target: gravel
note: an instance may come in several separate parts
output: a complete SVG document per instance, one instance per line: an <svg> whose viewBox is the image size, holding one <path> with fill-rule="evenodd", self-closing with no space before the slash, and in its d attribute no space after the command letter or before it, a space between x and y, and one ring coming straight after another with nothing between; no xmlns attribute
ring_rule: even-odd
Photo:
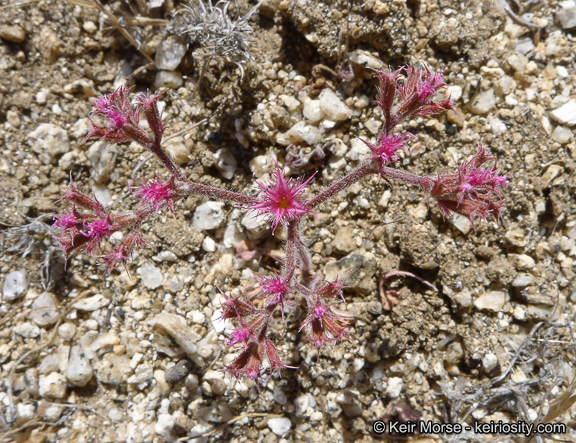
<svg viewBox="0 0 576 443"><path fill-rule="evenodd" d="M2 290L2 296L4 301L8 302L12 302L16 300L16 299L25 295L29 285L29 281L28 276L26 271L13 271L6 275L4 279Z"/></svg>

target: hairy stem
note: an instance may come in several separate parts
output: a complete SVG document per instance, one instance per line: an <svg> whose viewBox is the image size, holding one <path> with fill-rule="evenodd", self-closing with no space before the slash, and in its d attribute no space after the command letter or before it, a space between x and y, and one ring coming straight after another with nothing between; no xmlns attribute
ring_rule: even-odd
<svg viewBox="0 0 576 443"><path fill-rule="evenodd" d="M238 203L244 205L254 205L257 201L256 199L236 192L225 190L189 181L190 180L185 179L185 183L179 186L178 192L181 192L188 195L195 194L222 200L229 202Z"/></svg>
<svg viewBox="0 0 576 443"><path fill-rule="evenodd" d="M334 195L358 181L365 176L378 172L378 171L373 162L369 160L360 165L359 167L347 175L338 180L315 197L305 203L305 204L308 209L312 209L323 203Z"/></svg>
<svg viewBox="0 0 576 443"><path fill-rule="evenodd" d="M297 232L297 220L289 220L287 228L287 239L285 249L286 256L285 260L284 269L284 275L287 280L288 285L290 286L295 272L296 266L296 261L295 256L296 252Z"/></svg>
<svg viewBox="0 0 576 443"><path fill-rule="evenodd" d="M425 188L430 181L429 177L423 177L402 171L402 170L385 167L383 167L381 174L383 177L396 179L401 181Z"/></svg>

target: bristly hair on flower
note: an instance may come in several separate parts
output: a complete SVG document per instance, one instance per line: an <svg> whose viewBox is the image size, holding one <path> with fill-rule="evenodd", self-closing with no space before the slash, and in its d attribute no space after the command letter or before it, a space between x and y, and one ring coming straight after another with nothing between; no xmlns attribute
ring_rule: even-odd
<svg viewBox="0 0 576 443"><path fill-rule="evenodd" d="M277 166L272 173L272 180L267 184L256 181L260 189L257 199L257 203L243 209L266 215L271 223L273 234L279 224L286 225L289 219L298 220L304 215L313 212L304 205L305 200L302 197L306 190L308 184L316 174L316 172L304 182L303 178L295 179L286 179L283 173L283 168L275 162Z"/></svg>

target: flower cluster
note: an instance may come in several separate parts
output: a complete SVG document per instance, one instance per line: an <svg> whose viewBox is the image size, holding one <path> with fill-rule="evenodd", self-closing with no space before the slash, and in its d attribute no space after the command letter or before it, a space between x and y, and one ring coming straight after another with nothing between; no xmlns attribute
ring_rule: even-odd
<svg viewBox="0 0 576 443"><path fill-rule="evenodd" d="M406 67L398 70L376 71L375 75L379 82L376 102L382 110L385 123L376 143L366 142L372 154L355 169L309 197L306 192L313 177L286 178L282 167L277 163L268 181L256 181L258 192L253 196L192 182L164 151L161 145L165 127L158 106L159 94L140 96L130 102L130 89L123 87L94 101L95 108L92 115L104 119L102 126L94 123L88 137L102 138L113 142L134 141L153 153L170 174L168 180L156 176L134 188L133 196L141 201L135 210L118 213L109 212L95 199L79 191L71 181L69 189L62 199L71 203L70 212L55 216L54 226L61 231L59 239L67 257L75 248L93 256L114 232L128 230L120 244L100 256L109 272L121 264L125 269L133 253L145 244L139 229L144 220L167 207L174 215L176 201L193 194L212 199L227 201L254 215L264 215L268 220L272 234L280 224L286 228L285 252L280 271L260 278L258 290L235 297L223 293L222 318L234 321L237 326L226 341L229 348L240 350L240 354L226 369L233 377L260 380L267 360L271 375L291 367L282 362L278 350L271 339L271 323L291 316L296 305L305 313L298 326L308 332L313 346L319 348L348 338L351 316L336 308L336 304L344 300L344 278L329 282L314 274L312 259L301 229L302 221L317 208L346 188L366 177L375 174L386 181L397 180L420 187L427 196L436 200L443 215L458 213L472 219L493 216L499 220L505 202L500 189L509 183L497 168L495 159L479 145L479 152L454 173L444 173L435 177L418 176L394 167L400 150L404 150L414 134L398 131L398 125L409 117L429 115L453 108L450 98L434 101L437 91L446 86L442 79L442 71L433 74L426 68ZM149 131L139 126L139 120L142 115L147 119ZM483 166L492 160L494 165L487 169Z"/></svg>
<svg viewBox="0 0 576 443"><path fill-rule="evenodd" d="M290 367L282 363L276 348L267 335L272 315L278 303L270 303L266 309L257 309L251 301L245 297L232 297L222 293L225 299L221 319L235 319L241 327L233 330L227 342L228 347L239 345L243 351L225 370L238 379L245 377L257 381L261 376L263 357L267 357L272 374Z"/></svg>
<svg viewBox="0 0 576 443"><path fill-rule="evenodd" d="M505 202L500 193L500 188L508 185L508 179L500 174L495 159L487 153L479 143L478 152L469 162L463 163L455 174L443 174L435 178L430 178L422 183L422 188L437 201L443 216L449 216L452 211L469 218L474 227L474 219L478 218L482 220L490 216L494 217L497 222L500 218ZM481 166L490 161L494 161L493 169L485 169Z"/></svg>

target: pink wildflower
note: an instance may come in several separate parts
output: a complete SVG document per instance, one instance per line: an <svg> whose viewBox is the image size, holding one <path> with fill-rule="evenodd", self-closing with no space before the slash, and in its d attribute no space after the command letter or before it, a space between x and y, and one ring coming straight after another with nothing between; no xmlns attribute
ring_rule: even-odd
<svg viewBox="0 0 576 443"><path fill-rule="evenodd" d="M362 139L361 140L371 149L372 153L370 159L378 163L379 175L381 178L384 166L391 162L395 162L398 160L397 151L402 150L407 151L405 145L409 137L416 138L416 137L409 133L394 135L388 135L381 131L379 138L378 145L375 145Z"/></svg>
<svg viewBox="0 0 576 443"><path fill-rule="evenodd" d="M174 209L173 200L177 193L174 188L174 176L171 176L165 183L156 175L155 179L149 180L136 188L137 190L134 194L142 199L141 205L150 203L157 214L162 207L167 206L174 216Z"/></svg>
<svg viewBox="0 0 576 443"><path fill-rule="evenodd" d="M304 200L301 195L306 191L306 186L316 173L303 182L302 179L286 179L283 173L281 166L276 165L271 183L266 184L256 181L260 189L259 197L257 203L246 208L250 211L254 211L259 214L266 214L271 222L273 234L279 224L286 225L288 219L292 219L299 220L303 215L312 212L304 204Z"/></svg>
<svg viewBox="0 0 576 443"><path fill-rule="evenodd" d="M449 216L452 211L468 218L473 224L475 218L485 219L489 216L493 216L498 222L504 202L500 194L500 188L508 184L506 177L499 175L495 159L486 152L479 143L477 153L469 162L462 164L457 173L440 175L435 179L428 179L423 182L422 186L438 203L443 216ZM481 166L488 161L494 161L493 169L485 169Z"/></svg>
<svg viewBox="0 0 576 443"><path fill-rule="evenodd" d="M264 348L256 343L251 342L246 347L242 353L228 366L224 369L238 380L244 376L253 380L257 380L261 374L262 359L264 352Z"/></svg>
<svg viewBox="0 0 576 443"><path fill-rule="evenodd" d="M285 278L278 275L273 275L275 276L261 278L260 286L262 290L266 296L271 296L271 300L269 302L269 306L273 306L280 305L283 319L284 317L284 308L285 298L290 292L289 288L288 283Z"/></svg>
<svg viewBox="0 0 576 443"><path fill-rule="evenodd" d="M330 309L330 305L324 303L321 299L315 294L308 298L308 315L301 329L308 328L312 331L312 341L316 347L320 347L329 342L336 342L344 339L348 336L348 331L346 326L347 321L337 315Z"/></svg>

